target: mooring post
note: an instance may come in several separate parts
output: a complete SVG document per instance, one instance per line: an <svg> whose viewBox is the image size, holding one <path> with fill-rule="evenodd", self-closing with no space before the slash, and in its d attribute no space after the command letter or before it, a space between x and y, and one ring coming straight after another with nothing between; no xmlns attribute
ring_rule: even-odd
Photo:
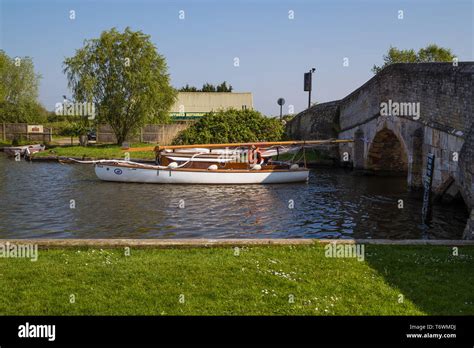
<svg viewBox="0 0 474 348"><path fill-rule="evenodd" d="M425 226L430 217L430 196L432 185L433 176L435 160L435 155L430 153L427 158L426 175L424 179L424 192L423 196L422 217L422 224Z"/></svg>

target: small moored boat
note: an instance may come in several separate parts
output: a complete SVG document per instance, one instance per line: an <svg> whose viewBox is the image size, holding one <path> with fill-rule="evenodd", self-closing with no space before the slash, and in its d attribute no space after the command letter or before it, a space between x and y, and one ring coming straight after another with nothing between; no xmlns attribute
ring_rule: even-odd
<svg viewBox="0 0 474 348"><path fill-rule="evenodd" d="M139 164L140 163L104 161L95 165L95 172L99 179L107 181L171 184L271 184L297 182L303 182L307 180L309 172L308 169L295 165L296 167L280 169L276 168L248 169L225 169L213 168L209 169L189 168L178 168Z"/></svg>
<svg viewBox="0 0 474 348"><path fill-rule="evenodd" d="M146 164L123 160L75 161L81 163L89 163L94 164L97 177L105 181L170 184L272 184L302 182L308 181L309 171L306 167L305 151L307 147L336 144L342 142L350 142L350 140L323 140L315 141L259 142L253 143L159 146L152 148L156 155L156 164ZM285 154L292 154L293 158L288 161L280 161L280 156ZM150 150L150 148L127 149L127 151L139 151ZM301 159L304 165L300 165Z"/></svg>
<svg viewBox="0 0 474 348"><path fill-rule="evenodd" d="M21 156L28 156L35 153L45 150L45 146L40 144L36 144L34 145L27 145L23 146L7 147L3 148L4 153L5 153L9 156L13 157L17 155L18 154Z"/></svg>

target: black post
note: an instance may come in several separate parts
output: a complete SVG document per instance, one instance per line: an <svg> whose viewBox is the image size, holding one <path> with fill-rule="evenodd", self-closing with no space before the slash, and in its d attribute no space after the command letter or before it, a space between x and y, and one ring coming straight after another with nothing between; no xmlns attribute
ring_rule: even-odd
<svg viewBox="0 0 474 348"><path fill-rule="evenodd" d="M280 122L282 119L282 105L280 105Z"/></svg>
<svg viewBox="0 0 474 348"><path fill-rule="evenodd" d="M308 99L308 110L310 108L311 104L311 89L309 90Z"/></svg>

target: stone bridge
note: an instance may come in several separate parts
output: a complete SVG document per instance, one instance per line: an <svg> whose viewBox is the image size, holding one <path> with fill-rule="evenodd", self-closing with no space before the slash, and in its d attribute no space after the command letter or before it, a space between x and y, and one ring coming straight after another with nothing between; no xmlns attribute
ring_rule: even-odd
<svg viewBox="0 0 474 348"><path fill-rule="evenodd" d="M421 63L417 64L403 63L390 65L353 92L341 100L318 104L299 114L287 125L287 132L290 137L296 139L322 139L327 138L354 139L354 143L342 145L338 149L330 150L328 155L357 169L378 172L394 172L406 175L409 187L422 187L422 179L426 173L426 162L428 153L435 154L433 189L436 196L447 200L461 196L469 209L472 209L471 218L468 222L465 233L465 238L474 238L474 123L473 107L474 99L474 62L461 62L456 66L451 63Z"/></svg>

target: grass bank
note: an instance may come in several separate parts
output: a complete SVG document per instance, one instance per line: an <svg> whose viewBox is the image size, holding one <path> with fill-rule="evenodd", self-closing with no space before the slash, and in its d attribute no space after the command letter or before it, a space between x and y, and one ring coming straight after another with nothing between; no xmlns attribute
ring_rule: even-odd
<svg viewBox="0 0 474 348"><path fill-rule="evenodd" d="M53 157L67 157L99 159L124 159L125 153L119 145L105 144L101 145L79 146L58 146L50 148L45 151L37 153L33 156L36 158ZM153 151L140 151L136 152L130 152L130 157L134 159L144 159L153 160L155 156ZM154 145L147 144L135 143L130 145L133 147L148 147Z"/></svg>
<svg viewBox="0 0 474 348"><path fill-rule="evenodd" d="M434 246L399 246L365 245L365 261L349 258L326 258L324 246L315 244L307 246L266 246L234 248L132 249L129 257L122 249L70 248L40 250L36 263L26 259L0 258L0 313L6 315L429 315L474 315L474 296L472 290L474 275L474 246L459 247L459 256L453 256L452 247Z"/></svg>

